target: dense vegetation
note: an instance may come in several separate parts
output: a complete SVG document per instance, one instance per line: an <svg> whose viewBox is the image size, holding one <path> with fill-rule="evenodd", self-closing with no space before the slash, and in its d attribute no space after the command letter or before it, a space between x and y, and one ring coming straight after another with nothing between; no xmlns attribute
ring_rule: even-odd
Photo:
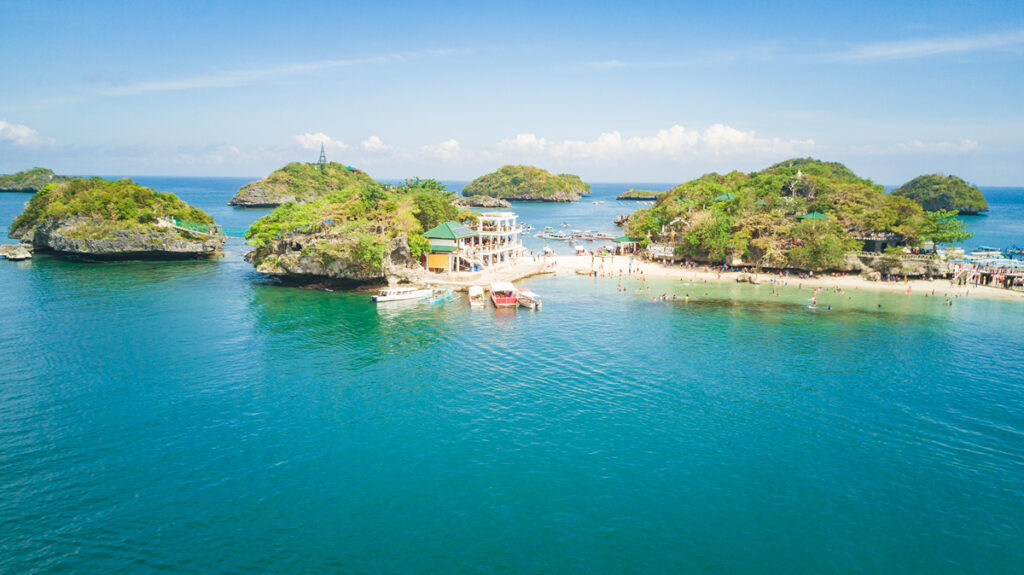
<svg viewBox="0 0 1024 575"><path fill-rule="evenodd" d="M653 200L661 193L653 190L639 190L631 188L619 195L616 199L623 200Z"/></svg>
<svg viewBox="0 0 1024 575"><path fill-rule="evenodd" d="M939 174L932 174L917 177L894 191L893 195L909 198L919 203L926 211L949 210L954 210L962 214L974 214L988 210L987 202L979 189L956 176Z"/></svg>
<svg viewBox="0 0 1024 575"><path fill-rule="evenodd" d="M47 185L67 181L68 177L55 175L53 171L45 168L37 167L31 169L13 174L0 176L0 191L34 192L42 189Z"/></svg>
<svg viewBox="0 0 1024 575"><path fill-rule="evenodd" d="M554 175L545 170L531 166L513 165L506 165L493 172L475 179L462 190L462 194L467 197L479 195L489 196L509 200L527 200L570 201L579 199L580 195L590 193L590 186L582 181L578 176L567 174Z"/></svg>
<svg viewBox="0 0 1024 575"><path fill-rule="evenodd" d="M289 202L256 222L249 228L246 237L255 248L253 261L256 265L276 259L274 242L285 238L302 244L302 255L315 257L324 262L341 259L364 270L377 271L381 269L385 249L389 242L399 234L407 235L412 255L417 258L429 249L429 241L422 236L423 232L445 221L472 218L470 214L461 212L453 203L455 196L446 190L444 185L436 180L415 178L396 187L375 182L367 183L360 181L341 189L330 192L320 199L307 203Z"/></svg>
<svg viewBox="0 0 1024 575"><path fill-rule="evenodd" d="M673 244L677 254L708 262L730 262L737 257L746 263L768 267L794 267L813 270L836 269L847 254L863 248L858 238L875 233L891 232L900 235L908 245L917 245L926 240L949 241L949 227L959 224L946 218L942 232L929 226L921 207L907 198L885 194L882 186L858 177L842 164L806 158L784 161L759 172L746 174L735 171L724 175L711 173L661 193L654 207L633 213L628 222L628 234L647 243L655 241ZM800 218L813 212L824 214L827 218Z"/></svg>
<svg viewBox="0 0 1024 575"><path fill-rule="evenodd" d="M48 220L64 220L75 217L84 219L77 232L83 236L99 236L116 229L125 229L150 225L161 217L175 217L202 224L214 224L214 219L200 209L190 206L172 193L162 193L140 185L128 179L113 181L95 177L89 179L74 178L62 183L49 185L32 197L23 213L16 218L11 225L11 230L28 230Z"/></svg>
<svg viewBox="0 0 1024 575"><path fill-rule="evenodd" d="M249 188L260 188L264 195L276 196L280 198L294 197L296 202L305 202L317 200L332 192L353 186L363 186L373 184L374 180L360 170L354 169L338 163L332 162L323 165L311 163L292 162L273 172L263 179L245 185L239 191L239 195L245 195Z"/></svg>

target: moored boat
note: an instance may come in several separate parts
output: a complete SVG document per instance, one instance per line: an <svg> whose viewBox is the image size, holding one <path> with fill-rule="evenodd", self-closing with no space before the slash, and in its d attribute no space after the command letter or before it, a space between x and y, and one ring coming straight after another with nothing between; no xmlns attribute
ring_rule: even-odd
<svg viewBox="0 0 1024 575"><path fill-rule="evenodd" d="M541 309L542 305L542 301L539 295L524 287L517 292L518 305L531 309Z"/></svg>
<svg viewBox="0 0 1024 575"><path fill-rule="evenodd" d="M441 303L459 298L457 293L450 287L444 287L442 288L438 288L434 290L430 298L430 303L432 304Z"/></svg>
<svg viewBox="0 0 1024 575"><path fill-rule="evenodd" d="M429 288L405 287L389 287L380 289L377 294L372 296L371 300L376 303L382 303L392 301L410 300L426 298L432 296L432 290Z"/></svg>
<svg viewBox="0 0 1024 575"><path fill-rule="evenodd" d="M490 288L492 301L496 307L500 308L505 307L516 307L518 304L517 291L514 285L509 282L503 282L500 281L491 283Z"/></svg>
<svg viewBox="0 0 1024 575"><path fill-rule="evenodd" d="M486 297L484 288L481 286L470 286L468 292L470 307L482 307L486 306Z"/></svg>

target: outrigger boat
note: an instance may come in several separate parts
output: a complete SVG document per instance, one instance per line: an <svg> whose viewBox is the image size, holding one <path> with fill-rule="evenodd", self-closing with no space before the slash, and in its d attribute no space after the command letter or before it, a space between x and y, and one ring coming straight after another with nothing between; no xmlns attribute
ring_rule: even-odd
<svg viewBox="0 0 1024 575"><path fill-rule="evenodd" d="M493 282L490 287L492 301L496 307L500 308L505 307L516 307L518 304L517 291L514 285L508 282Z"/></svg>
<svg viewBox="0 0 1024 575"><path fill-rule="evenodd" d="M470 286L468 292L470 307L482 307L486 306L486 297L484 288L481 286Z"/></svg>
<svg viewBox="0 0 1024 575"><path fill-rule="evenodd" d="M571 239L564 231L558 230L560 231L546 231L541 234L541 237L545 239L554 240L565 241Z"/></svg>
<svg viewBox="0 0 1024 575"><path fill-rule="evenodd" d="M459 295L451 287L444 287L434 290L430 298L430 304L442 303L451 300L458 299Z"/></svg>
<svg viewBox="0 0 1024 575"><path fill-rule="evenodd" d="M377 294L372 296L371 300L376 303L381 303L393 301L421 299L432 296L433 291L429 288L403 287L391 287L380 289Z"/></svg>
<svg viewBox="0 0 1024 575"><path fill-rule="evenodd" d="M595 239L603 239L607 240L616 239L614 238L616 237L611 234L603 232L598 232L594 234Z"/></svg>
<svg viewBox="0 0 1024 575"><path fill-rule="evenodd" d="M528 289L524 288L517 291L518 305L531 309L541 309L542 303L540 296Z"/></svg>

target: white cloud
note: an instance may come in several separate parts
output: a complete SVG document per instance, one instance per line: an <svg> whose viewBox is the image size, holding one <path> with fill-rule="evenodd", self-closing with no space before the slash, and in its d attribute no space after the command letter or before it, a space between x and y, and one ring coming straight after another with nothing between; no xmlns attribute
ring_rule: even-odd
<svg viewBox="0 0 1024 575"><path fill-rule="evenodd" d="M23 147L32 147L53 145L56 142L51 138L45 138L40 136L37 131L25 125L11 123L4 120L0 120L0 142L7 141L11 142L14 146Z"/></svg>
<svg viewBox="0 0 1024 575"><path fill-rule="evenodd" d="M346 150L350 147L342 141L333 139L322 131L315 133L308 133L292 136L292 139L299 144L302 148L312 150L319 150L322 144L328 150L332 150L341 151Z"/></svg>
<svg viewBox="0 0 1024 575"><path fill-rule="evenodd" d="M376 135L372 135L360 144L363 150L378 152L388 151L394 148L393 146L386 144Z"/></svg>
<svg viewBox="0 0 1024 575"><path fill-rule="evenodd" d="M423 146L419 149L425 155L430 156L443 161L451 161L459 158L461 153L461 147L459 142L453 138L440 143L432 145Z"/></svg>
<svg viewBox="0 0 1024 575"><path fill-rule="evenodd" d="M530 156L542 155L557 159L598 160L611 160L633 157L678 159L684 157L772 155L796 155L805 153L815 148L814 140L785 140L778 138L760 138L752 131L743 131L720 124L714 124L703 131L689 130L679 125L660 130L652 136L636 136L627 138L617 131L602 133L593 140L566 140L559 142L551 142L534 134L520 134L513 138L504 140L497 144L498 149L508 153Z"/></svg>
<svg viewBox="0 0 1024 575"><path fill-rule="evenodd" d="M891 60L919 58L945 54L1006 50L1024 46L1024 30L1016 30L1008 32L968 36L931 38L869 44L858 46L847 52L835 55L831 59L848 60Z"/></svg>

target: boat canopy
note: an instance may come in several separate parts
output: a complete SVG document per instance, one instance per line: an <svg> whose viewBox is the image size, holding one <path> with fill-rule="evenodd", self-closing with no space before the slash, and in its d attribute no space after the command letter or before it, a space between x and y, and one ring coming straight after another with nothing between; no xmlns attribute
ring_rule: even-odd
<svg viewBox="0 0 1024 575"><path fill-rule="evenodd" d="M509 282L499 281L491 283L491 288L492 292L496 291L501 292L506 292L504 291L512 292L516 291L515 286Z"/></svg>

